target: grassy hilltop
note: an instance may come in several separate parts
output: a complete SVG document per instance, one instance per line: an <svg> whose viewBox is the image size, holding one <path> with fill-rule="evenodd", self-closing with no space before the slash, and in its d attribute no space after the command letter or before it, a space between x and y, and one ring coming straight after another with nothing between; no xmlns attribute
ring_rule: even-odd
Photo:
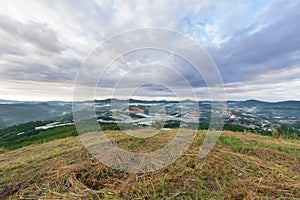
<svg viewBox="0 0 300 200"><path fill-rule="evenodd" d="M0 199L272 199L276 198L289 199L300 199L300 145L299 140L287 140L245 133L223 132L214 150L204 159L199 160L198 153L205 135L204 131L199 131L193 143L187 152L174 163L167 167L155 172L143 174L131 174L111 169L98 162L87 152L77 136L56 140L41 144L37 144L11 151L3 150L0 156L0 174L1 181ZM152 151L168 143L175 134L175 130L163 132L151 138L142 140L125 135L117 131L106 131L107 136L122 148L140 152Z"/></svg>

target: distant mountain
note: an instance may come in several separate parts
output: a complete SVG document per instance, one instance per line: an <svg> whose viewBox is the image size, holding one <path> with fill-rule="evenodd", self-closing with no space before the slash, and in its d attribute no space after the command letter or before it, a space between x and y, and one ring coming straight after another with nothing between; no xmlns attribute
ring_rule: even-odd
<svg viewBox="0 0 300 200"><path fill-rule="evenodd" d="M32 102L24 101L18 101L0 100L0 128L4 128L12 125L27 122L41 120L71 120L73 116L72 115L72 102L54 101L44 102L30 101ZM275 115L292 116L296 118L300 118L300 101L293 101L271 102L265 102L251 99L253 100L239 101L227 101L228 108L250 108L257 107L258 111L262 113L267 113L270 115ZM103 100L98 100L86 101L82 103L110 104L111 101L121 103L130 102L128 103L153 104L160 103L164 104L171 103L180 103L177 101L170 101L164 100L152 101L148 101L133 99L126 100L112 99L107 99ZM199 104L209 104L211 101L200 101ZM183 101L183 103L190 103L194 101L188 100Z"/></svg>
<svg viewBox="0 0 300 200"><path fill-rule="evenodd" d="M52 120L56 119L60 116L64 115L71 112L72 108L72 103L62 102L30 102L4 101L0 100L0 128L8 127L8 126L12 125L31 121L44 120Z"/></svg>
<svg viewBox="0 0 300 200"><path fill-rule="evenodd" d="M179 101L175 101L159 100L146 100L130 99L126 100L116 99L107 99L103 100L99 100L91 101L88 102L104 103L111 103L111 101L116 102L123 103L127 102L132 103L150 103L148 104L157 103L179 103Z"/></svg>

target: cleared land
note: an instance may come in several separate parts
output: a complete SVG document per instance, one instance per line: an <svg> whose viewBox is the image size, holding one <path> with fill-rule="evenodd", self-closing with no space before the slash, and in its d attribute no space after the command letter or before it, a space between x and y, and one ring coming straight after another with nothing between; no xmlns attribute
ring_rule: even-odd
<svg viewBox="0 0 300 200"><path fill-rule="evenodd" d="M42 144L34 145L11 151L2 150L0 157L0 176L1 180L0 187L0 199L135 199L273 199L277 198L288 199L300 199L300 140L287 140L245 133L227 132L223 133L216 146L204 159L199 160L198 153L205 135L203 131L199 131L193 143L187 152L174 163L167 167L155 172L143 174L131 174L111 169L98 162L87 152L78 137L73 137L57 140ZM164 131L160 134L147 139L138 139L121 133L117 131L106 131L107 136L122 148L140 152L153 151L168 143L174 136L175 130L170 131Z"/></svg>

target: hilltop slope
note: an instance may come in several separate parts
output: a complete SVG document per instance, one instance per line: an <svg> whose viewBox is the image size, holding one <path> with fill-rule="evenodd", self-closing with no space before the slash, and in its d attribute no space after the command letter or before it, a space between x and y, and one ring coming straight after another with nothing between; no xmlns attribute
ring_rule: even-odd
<svg viewBox="0 0 300 200"><path fill-rule="evenodd" d="M186 153L173 164L156 172L144 174L130 174L111 169L98 162L85 150L78 137L73 137L57 140L42 144L30 146L0 154L0 161L1 183L0 199L24 198L29 199L100 199L104 198L113 199L148 199L169 198L202 199L223 198L227 199L280 198L300 198L300 147L299 140L291 141L244 133L224 132L215 148L206 158L198 160L198 152L204 137L204 132L199 132L195 139L193 144ZM149 151L160 147L168 142L174 135L174 130L168 131L146 140L138 140L115 131L107 132L108 136L116 143L123 148L138 151Z"/></svg>

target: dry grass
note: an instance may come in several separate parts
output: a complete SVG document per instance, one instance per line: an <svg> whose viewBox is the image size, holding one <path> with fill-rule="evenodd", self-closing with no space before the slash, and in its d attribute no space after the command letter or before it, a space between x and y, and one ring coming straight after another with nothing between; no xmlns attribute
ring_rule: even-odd
<svg viewBox="0 0 300 200"><path fill-rule="evenodd" d="M222 137L227 140L221 140L210 154L202 160L198 160L198 154L204 135L203 131L198 133L193 144L185 154L170 166L155 172L143 174L131 174L111 169L98 162L85 150L78 137L68 138L34 146L27 147L13 151L3 152L0 156L0 162L1 184L0 199L137 199L273 199L277 198L290 199L300 198L300 160L297 153L300 149L299 141L292 141L241 133L224 132ZM174 137L174 131L168 131L152 138L141 140L128 136L124 136L119 132L106 132L110 139L123 148L135 151L149 151L159 148ZM245 147L240 149L239 141Z"/></svg>

